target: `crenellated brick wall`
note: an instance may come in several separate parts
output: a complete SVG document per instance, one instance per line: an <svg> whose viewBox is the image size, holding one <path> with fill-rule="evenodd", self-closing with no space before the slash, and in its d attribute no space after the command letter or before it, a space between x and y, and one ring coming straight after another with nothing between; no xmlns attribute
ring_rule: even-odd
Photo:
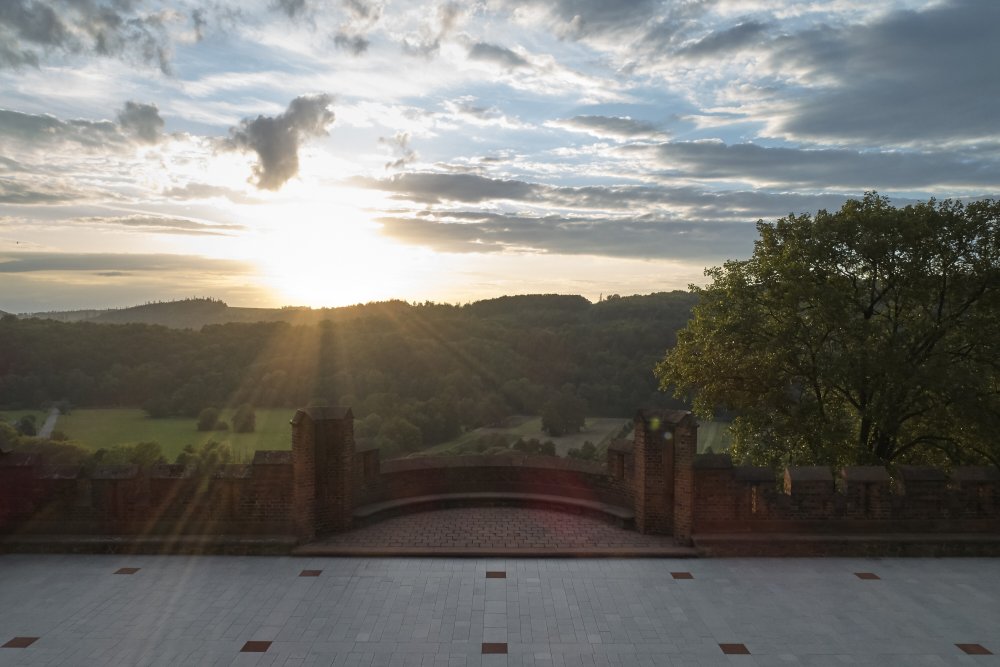
<svg viewBox="0 0 1000 667"><path fill-rule="evenodd" d="M1000 515L997 511L1000 488L1000 475L996 468L957 468L949 475L935 469L900 466L891 472L880 467L848 467L837 471L823 467L790 467L779 474L767 468L735 467L727 455L701 455L696 458L693 468L695 480L694 532L698 534L751 532L816 534L821 533L867 534L876 533L1000 533Z"/></svg>
<svg viewBox="0 0 1000 667"><path fill-rule="evenodd" d="M292 501L293 481L290 451L259 451L252 464L220 466L207 476L199 475L191 468L178 465L156 465L144 472L135 465L99 466L86 475L80 467L43 465L37 457L14 454L0 455L0 533L13 534L118 535L197 535L216 534L239 535L292 534Z"/></svg>
<svg viewBox="0 0 1000 667"><path fill-rule="evenodd" d="M220 466L207 475L182 465L100 466L85 472L82 468L46 465L38 455L0 452L0 539L29 535L100 536L283 536L303 542L351 528L353 515L359 508L412 498L454 494L527 494L585 501L634 513L636 527L640 532L673 535L680 544L716 542L708 553L821 553L816 536L844 536L843 553L861 553L854 538L865 535L869 547L884 536L956 535L976 538L994 536L996 544L969 553L995 553L1000 547L1000 472L995 468L957 467L948 474L932 468L899 466L892 470L876 467L793 467L782 471L734 465L727 455L696 455L698 424L689 412L639 410L632 441L613 441L604 462L518 455L415 458L381 461L378 449L355 450L351 410L313 405L297 412L291 422L292 451L257 451L251 464ZM813 546L803 552L775 544L776 537ZM744 535L761 543L754 546L732 539L719 547L725 535Z"/></svg>

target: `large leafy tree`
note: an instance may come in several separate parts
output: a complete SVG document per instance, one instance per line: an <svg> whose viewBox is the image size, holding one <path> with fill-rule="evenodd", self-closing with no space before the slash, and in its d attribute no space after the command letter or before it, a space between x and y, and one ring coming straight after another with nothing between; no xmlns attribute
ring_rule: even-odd
<svg viewBox="0 0 1000 667"><path fill-rule="evenodd" d="M761 221L752 257L707 270L710 285L695 289L701 299L690 322L656 370L662 388L693 399L695 411L704 416L720 409L735 411L733 453L739 458L763 464L883 464L893 462L1000 462L1000 451L994 437L1000 422L1000 202L985 200L966 205L948 200L896 208L885 198L869 192L862 201L850 200L837 212L785 217L772 224Z"/></svg>

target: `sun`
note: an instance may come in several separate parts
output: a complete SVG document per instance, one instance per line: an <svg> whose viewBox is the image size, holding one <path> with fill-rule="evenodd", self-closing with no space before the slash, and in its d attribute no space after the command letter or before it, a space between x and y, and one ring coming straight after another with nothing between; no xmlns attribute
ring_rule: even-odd
<svg viewBox="0 0 1000 667"><path fill-rule="evenodd" d="M398 244L382 236L364 201L352 200L350 190L330 191L320 198L304 201L269 205L267 211L268 225L259 235L255 260L260 269L262 282L273 291L276 300L283 304L315 307L336 306L406 297L420 293L421 281L429 260L427 251Z"/></svg>

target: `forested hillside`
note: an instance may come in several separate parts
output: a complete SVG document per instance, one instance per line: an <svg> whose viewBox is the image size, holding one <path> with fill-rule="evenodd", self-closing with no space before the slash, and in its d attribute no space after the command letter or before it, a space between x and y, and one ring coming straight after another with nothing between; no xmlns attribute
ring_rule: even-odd
<svg viewBox="0 0 1000 667"><path fill-rule="evenodd" d="M39 407L57 400L81 407L143 407L151 416L196 415L207 406L295 407L316 398L353 407L359 437L383 434L407 450L451 439L465 429L497 423L510 414L539 414L545 403L567 395L585 401L588 416L628 416L637 406L668 401L657 391L652 369L688 319L695 297L685 291L604 300L593 305L582 297L547 295L497 298L464 306L391 302L322 311L327 318L319 323L258 322L210 325L196 331L143 324L118 325L7 317L0 321L0 407ZM316 313L305 310L301 321L309 322Z"/></svg>

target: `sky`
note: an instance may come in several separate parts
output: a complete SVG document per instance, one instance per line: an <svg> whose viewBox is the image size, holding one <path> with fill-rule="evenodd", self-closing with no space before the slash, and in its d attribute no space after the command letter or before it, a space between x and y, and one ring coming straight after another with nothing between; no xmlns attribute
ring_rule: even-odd
<svg viewBox="0 0 1000 667"><path fill-rule="evenodd" d="M456 2L273 0L3 0L0 4L0 311L17 312L113 307L207 295L237 306L333 306L387 299L460 303L507 294L566 293L590 298L671 290L705 282L704 268L751 254L758 220L836 208L872 189L900 204L929 199L997 197L1000 186L1000 3L993 0L617 0L552 0Z"/></svg>

